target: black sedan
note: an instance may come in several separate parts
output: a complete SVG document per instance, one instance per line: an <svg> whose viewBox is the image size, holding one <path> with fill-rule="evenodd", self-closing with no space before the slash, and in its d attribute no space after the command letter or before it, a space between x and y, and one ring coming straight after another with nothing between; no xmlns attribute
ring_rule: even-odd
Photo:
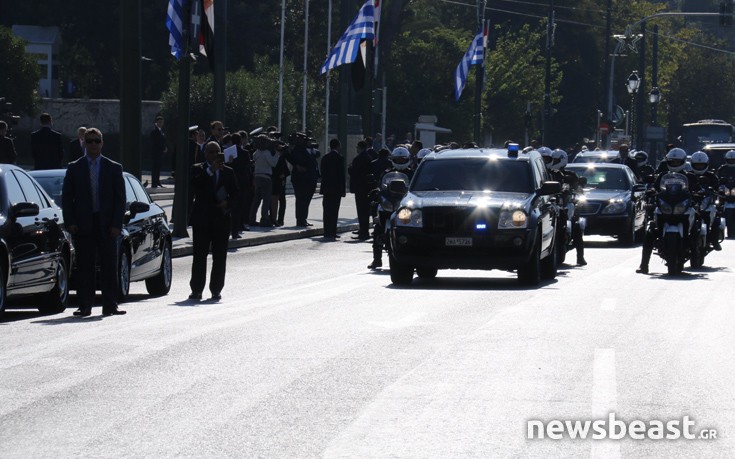
<svg viewBox="0 0 735 459"><path fill-rule="evenodd" d="M138 179L130 174L124 172L124 181L126 189L126 209L119 256L118 281L118 299L123 302L129 294L130 281L145 281L148 293L157 296L166 295L171 288L172 276L172 241L165 211L152 200ZM66 170L62 169L32 171L30 173L57 203L61 203L62 188ZM74 287L75 277L72 273L71 283Z"/></svg>
<svg viewBox="0 0 735 459"><path fill-rule="evenodd" d="M567 170L574 172L579 176L587 179L584 195L578 200L577 207L580 216L586 218L586 225L585 234L616 235L623 244L633 244L642 234L644 230L645 208L643 197L645 186L637 183L635 176L629 167L621 164L605 163L588 163L586 164L571 164L567 166Z"/></svg>
<svg viewBox="0 0 735 459"><path fill-rule="evenodd" d="M54 313L63 311L67 307L69 292L69 274L74 263L75 254L70 235L64 229L62 211L32 177L21 168L3 163L0 167L0 315L7 308L6 300L32 295L40 312Z"/></svg>

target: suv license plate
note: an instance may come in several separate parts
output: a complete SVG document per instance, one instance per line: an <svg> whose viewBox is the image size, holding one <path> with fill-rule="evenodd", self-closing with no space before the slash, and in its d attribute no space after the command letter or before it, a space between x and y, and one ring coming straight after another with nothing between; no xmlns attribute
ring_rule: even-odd
<svg viewBox="0 0 735 459"><path fill-rule="evenodd" d="M445 246L472 246L472 237L445 237Z"/></svg>

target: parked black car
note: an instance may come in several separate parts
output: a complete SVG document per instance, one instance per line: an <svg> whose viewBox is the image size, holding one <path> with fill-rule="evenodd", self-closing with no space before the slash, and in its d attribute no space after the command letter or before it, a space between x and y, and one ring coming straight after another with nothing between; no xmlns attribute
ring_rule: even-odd
<svg viewBox="0 0 735 459"><path fill-rule="evenodd" d="M126 209L119 256L118 281L118 300L124 302L129 293L130 282L145 280L147 291L152 295L158 296L165 295L170 291L172 279L172 240L165 211L152 200L138 179L129 173L124 173L124 181L126 189ZM31 171L30 173L57 203L61 204L63 182L66 173L65 169ZM71 283L73 289L78 281L72 272Z"/></svg>
<svg viewBox="0 0 735 459"><path fill-rule="evenodd" d="M69 275L74 264L74 251L70 235L64 229L62 211L47 194L39 184L22 169L13 165L3 164L0 167L0 315L5 310L9 299L33 295L38 310L45 313L54 313L63 311L67 307L69 292Z"/></svg>
<svg viewBox="0 0 735 459"><path fill-rule="evenodd" d="M628 166L620 164L604 164L588 163L586 164L571 164L567 166L567 170L574 172L579 176L587 179L584 195L577 203L577 209L580 216L586 218L586 225L585 234L595 234L616 236L622 244L632 244L644 234L645 204L643 197L646 186L637 183L635 175Z"/></svg>
<svg viewBox="0 0 735 459"><path fill-rule="evenodd" d="M516 158L507 156L507 150L489 149L464 149L431 154L425 157L414 175L407 194L391 218L389 227L390 235L389 256L391 280L395 284L410 284L415 269L420 278L434 278L439 269L492 269L517 270L519 280L524 284L537 285L542 278L553 279L557 274L557 260L555 242L557 209L552 196L561 192L561 183L552 181L538 152L534 151Z"/></svg>

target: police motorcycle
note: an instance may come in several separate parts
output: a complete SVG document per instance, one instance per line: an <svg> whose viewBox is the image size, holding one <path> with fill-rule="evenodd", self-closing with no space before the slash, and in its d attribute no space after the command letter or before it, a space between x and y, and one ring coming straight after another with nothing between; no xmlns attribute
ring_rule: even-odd
<svg viewBox="0 0 735 459"><path fill-rule="evenodd" d="M382 177L377 187L370 192L369 197L372 203L371 207L374 225L373 234L373 261L367 268L376 269L382 267L382 252L386 249L388 224L391 215L398 207L401 201L407 192L410 179L409 174L410 153L405 147L397 147L391 155L393 170L386 172Z"/></svg>
<svg viewBox="0 0 735 459"><path fill-rule="evenodd" d="M717 172L720 180L719 192L720 196L720 213L724 218L724 222L727 229L727 237L731 239L735 237L735 150L730 150L725 155L725 159L726 163L720 167Z"/></svg>
<svg viewBox="0 0 735 459"><path fill-rule="evenodd" d="M668 172L661 176L655 199L656 205L652 222L656 234L655 245L658 254L666 263L669 276L680 274L687 260L692 260L692 267L701 267L700 260L704 260L701 254L705 249L706 243L706 226L699 217L693 204L687 176L679 172Z"/></svg>
<svg viewBox="0 0 735 459"><path fill-rule="evenodd" d="M584 197L581 189L586 183L586 177L580 177L576 180L563 170L568 161L568 155L562 150L557 149L551 152L550 172L554 179L562 183L562 191L556 198L558 221L556 227L558 232L556 236L557 244L557 259L559 264L565 263L567 251L575 250L573 234L574 228L577 223L583 233L586 226L586 218L578 216L577 203Z"/></svg>
<svg viewBox="0 0 735 459"><path fill-rule="evenodd" d="M694 207L702 222L705 235L704 249L698 253L698 259L692 259L692 267L701 267L704 263L705 255L714 250L721 250L720 242L724 239L724 232L721 222L719 210L719 195L717 191L719 180L715 174L708 171L709 161L708 155L700 150L691 155L690 164L692 169L690 173L697 178L697 190L692 194Z"/></svg>

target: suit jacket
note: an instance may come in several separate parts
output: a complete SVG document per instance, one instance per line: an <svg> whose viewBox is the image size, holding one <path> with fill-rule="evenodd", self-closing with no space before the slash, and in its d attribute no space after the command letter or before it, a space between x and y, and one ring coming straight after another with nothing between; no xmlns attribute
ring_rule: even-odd
<svg viewBox="0 0 735 459"><path fill-rule="evenodd" d="M14 145L13 141L8 137L4 136L0 136L0 163L7 164L15 164L17 159L17 154Z"/></svg>
<svg viewBox="0 0 735 459"><path fill-rule="evenodd" d="M372 161L366 149L357 155L353 160L348 170L350 177L350 191L354 193L367 193L370 191L370 187L368 177L372 172L372 168L371 165Z"/></svg>
<svg viewBox="0 0 735 459"><path fill-rule="evenodd" d="M345 196L345 187L346 183L344 165L344 159L340 153L335 150L331 150L328 154L323 157L321 161L321 175L322 175L320 191L321 195L330 195Z"/></svg>
<svg viewBox="0 0 735 459"><path fill-rule="evenodd" d="M69 164L64 180L62 191L62 208L65 226L78 225L80 235L92 235L94 228L91 187L89 172L89 163L87 157L83 157ZM100 163L98 181L98 191L99 209L101 228L105 229L112 227L122 229L126 203L126 198L122 166L104 156L99 156Z"/></svg>
<svg viewBox="0 0 735 459"><path fill-rule="evenodd" d="M215 178L208 173L209 164L204 162L193 165L191 169L191 185L194 191L194 201L189 220L190 226L211 225L219 226L226 223L230 215L230 210L238 195L239 187L233 170L229 166L224 166L215 185ZM217 203L224 199L228 204L226 208L218 208Z"/></svg>
<svg viewBox="0 0 735 459"><path fill-rule="evenodd" d="M151 151L153 156L161 155L166 151L167 147L165 136L161 130L156 126L151 132L150 136L151 138Z"/></svg>
<svg viewBox="0 0 735 459"><path fill-rule="evenodd" d="M74 138L69 144L68 151L68 162L70 163L77 160L85 155L85 151L80 143L78 138Z"/></svg>
<svg viewBox="0 0 735 459"><path fill-rule="evenodd" d="M31 149L35 164L34 169L38 170L47 169L55 169L62 168L63 154L64 149L62 135L58 132L51 129L50 127L45 126L31 134Z"/></svg>

